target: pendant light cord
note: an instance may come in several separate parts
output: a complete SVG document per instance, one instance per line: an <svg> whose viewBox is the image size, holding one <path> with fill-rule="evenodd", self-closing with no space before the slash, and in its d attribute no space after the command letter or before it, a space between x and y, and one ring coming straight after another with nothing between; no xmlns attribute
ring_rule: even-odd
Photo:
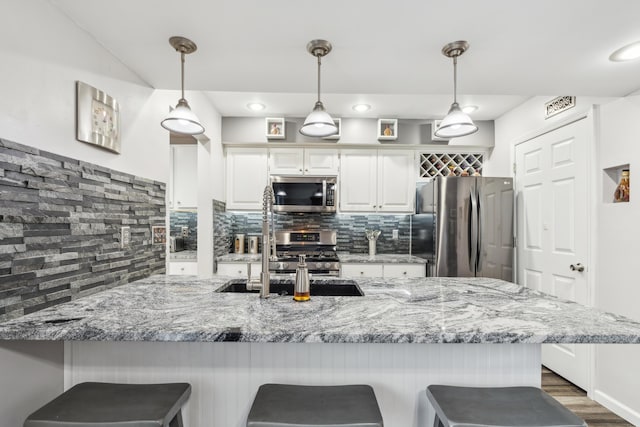
<svg viewBox="0 0 640 427"><path fill-rule="evenodd" d="M320 103L321 83L321 55L317 55L317 64L318 70L317 75L318 79L317 84L317 102Z"/></svg>
<svg viewBox="0 0 640 427"><path fill-rule="evenodd" d="M184 99L185 99L184 94L184 71L185 57L185 53L182 49L181 54L181 94L182 94L181 98Z"/></svg>
<svg viewBox="0 0 640 427"><path fill-rule="evenodd" d="M454 103L457 103L457 55L453 57L454 73Z"/></svg>

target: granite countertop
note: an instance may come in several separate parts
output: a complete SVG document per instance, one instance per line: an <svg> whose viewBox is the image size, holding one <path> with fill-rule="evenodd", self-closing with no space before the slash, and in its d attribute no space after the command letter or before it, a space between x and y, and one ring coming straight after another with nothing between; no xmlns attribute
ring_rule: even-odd
<svg viewBox="0 0 640 427"><path fill-rule="evenodd" d="M172 252L170 254L169 260L172 261L197 261L197 251L193 250L184 250L186 251Z"/></svg>
<svg viewBox="0 0 640 427"><path fill-rule="evenodd" d="M217 262L235 262L239 263L256 262L260 262L262 258L261 259L261 254L246 254L230 253L225 255L217 257Z"/></svg>
<svg viewBox="0 0 640 427"><path fill-rule="evenodd" d="M312 297L310 302L294 303L291 297L273 294L271 298L262 300L255 294L217 293L216 289L232 278L224 277L201 279L194 276L171 276L157 275L40 311L0 324L0 339L9 340L184 341L307 342L426 343L640 343L640 323L626 318L558 299L505 281L483 278L355 279L365 293L364 297Z"/></svg>
<svg viewBox="0 0 640 427"><path fill-rule="evenodd" d="M338 253L339 260L343 263L397 263L420 264L426 264L427 260L426 259L406 254L379 254L371 256L367 254L353 253Z"/></svg>
<svg viewBox="0 0 640 427"><path fill-rule="evenodd" d="M409 254L380 254L373 256L361 253L354 253L338 252L337 254L340 262L347 263L400 263L423 264L427 263L426 259L408 255ZM232 253L217 257L217 262L252 262L261 261L261 254L241 254Z"/></svg>

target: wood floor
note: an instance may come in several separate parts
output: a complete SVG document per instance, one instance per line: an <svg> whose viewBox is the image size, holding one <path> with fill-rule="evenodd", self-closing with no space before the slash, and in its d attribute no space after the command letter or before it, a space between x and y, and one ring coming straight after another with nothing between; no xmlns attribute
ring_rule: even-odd
<svg viewBox="0 0 640 427"><path fill-rule="evenodd" d="M586 392L556 374L543 366L542 373L542 389L551 395L557 400L572 411L578 416L585 420L589 427L606 427L610 426L614 427L629 426L633 427L633 425L627 422L596 402L587 397Z"/></svg>

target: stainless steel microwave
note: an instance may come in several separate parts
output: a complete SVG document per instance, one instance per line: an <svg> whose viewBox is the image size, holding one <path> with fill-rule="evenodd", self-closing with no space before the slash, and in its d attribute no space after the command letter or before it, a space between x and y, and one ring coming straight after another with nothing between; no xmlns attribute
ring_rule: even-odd
<svg viewBox="0 0 640 427"><path fill-rule="evenodd" d="M337 180L335 176L314 177L298 176L300 177L284 176L271 176L271 181L275 197L274 212L336 212L337 188L336 184Z"/></svg>

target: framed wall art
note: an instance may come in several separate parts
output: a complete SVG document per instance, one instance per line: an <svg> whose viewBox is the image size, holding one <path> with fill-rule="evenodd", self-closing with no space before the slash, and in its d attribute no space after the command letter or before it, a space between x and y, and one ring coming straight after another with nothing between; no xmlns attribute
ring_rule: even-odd
<svg viewBox="0 0 640 427"><path fill-rule="evenodd" d="M398 136L397 125L398 122L397 119L378 119L378 140L396 140Z"/></svg>
<svg viewBox="0 0 640 427"><path fill-rule="evenodd" d="M119 106L116 100L104 92L83 82L76 81L76 140L94 145L118 154L120 153L120 119L119 115L120 111Z"/></svg>
<svg viewBox="0 0 640 427"><path fill-rule="evenodd" d="M152 226L152 244L165 244L166 242L166 226Z"/></svg>
<svg viewBox="0 0 640 427"><path fill-rule="evenodd" d="M266 134L267 139L285 139L285 118L265 118Z"/></svg>

